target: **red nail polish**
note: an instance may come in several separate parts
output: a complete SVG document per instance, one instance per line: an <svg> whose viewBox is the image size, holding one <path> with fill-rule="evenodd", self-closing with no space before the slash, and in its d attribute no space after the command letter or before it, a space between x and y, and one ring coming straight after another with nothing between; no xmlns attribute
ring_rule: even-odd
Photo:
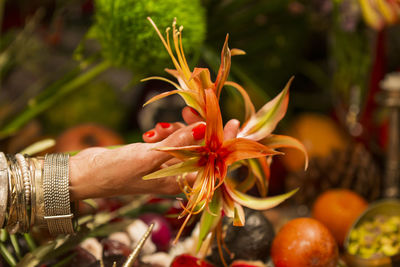
<svg viewBox="0 0 400 267"><path fill-rule="evenodd" d="M191 107L188 108L193 112L191 113L193 113L198 116L199 114L196 109L195 109Z"/></svg>
<svg viewBox="0 0 400 267"><path fill-rule="evenodd" d="M160 123L159 123L162 128L168 128L172 125L171 124L166 122L162 122Z"/></svg>
<svg viewBox="0 0 400 267"><path fill-rule="evenodd" d="M192 130L192 134L195 140L199 140L203 139L205 135L206 126L203 122L202 124L200 124L194 128Z"/></svg>
<svg viewBox="0 0 400 267"><path fill-rule="evenodd" d="M147 137L152 137L156 134L155 133L152 129L151 131L149 131L143 134Z"/></svg>

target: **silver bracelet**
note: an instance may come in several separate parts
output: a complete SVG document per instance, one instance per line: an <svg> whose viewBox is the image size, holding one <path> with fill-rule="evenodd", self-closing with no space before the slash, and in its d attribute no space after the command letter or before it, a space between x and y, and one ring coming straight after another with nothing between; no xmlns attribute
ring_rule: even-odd
<svg viewBox="0 0 400 267"><path fill-rule="evenodd" d="M44 196L45 214L44 219L46 220L50 233L54 235L59 234L70 234L74 233L74 230L72 221L73 215L71 212L69 192L69 155L65 154L61 154L46 154L44 162L43 178L44 192Z"/></svg>
<svg viewBox="0 0 400 267"><path fill-rule="evenodd" d="M17 160L18 164L19 164L23 179L23 186L25 195L25 199L26 203L30 204L31 192L32 187L30 174L28 164L25 158L22 154L16 154L15 157Z"/></svg>
<svg viewBox="0 0 400 267"><path fill-rule="evenodd" d="M8 166L6 157L4 153L0 152L0 228L3 228L5 220L7 208L8 196Z"/></svg>

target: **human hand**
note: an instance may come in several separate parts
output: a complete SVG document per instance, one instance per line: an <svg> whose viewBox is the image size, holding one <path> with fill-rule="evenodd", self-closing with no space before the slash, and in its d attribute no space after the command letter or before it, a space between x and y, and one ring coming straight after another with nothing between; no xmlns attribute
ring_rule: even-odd
<svg viewBox="0 0 400 267"><path fill-rule="evenodd" d="M175 177L170 177L154 180L142 180L143 176L173 162L172 156L167 153L154 150L158 147L170 147L183 146L195 144L204 138L205 128L204 122L197 122L201 119L193 113L190 109L186 108L182 112L185 122L193 123L189 126L179 123L173 123L164 128L162 124L158 124L153 130L153 134L144 134L143 138L147 143L137 143L131 144L114 149L100 148L101 147L85 149L70 159L70 194L71 200L79 200L88 198L103 197L131 194L176 194L180 192L178 184ZM229 139L235 137L240 123L236 120L231 120L226 125L224 129L225 136Z"/></svg>

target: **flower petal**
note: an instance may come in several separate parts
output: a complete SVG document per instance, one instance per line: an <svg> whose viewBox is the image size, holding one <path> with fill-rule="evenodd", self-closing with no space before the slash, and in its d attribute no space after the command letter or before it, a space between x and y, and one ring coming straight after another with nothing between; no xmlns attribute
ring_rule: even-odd
<svg viewBox="0 0 400 267"><path fill-rule="evenodd" d="M229 34L227 34L221 54L221 62L217 77L214 85L216 86L215 91L215 93L218 99L219 99L220 94L222 89L229 74L231 65L231 53L229 48L228 45Z"/></svg>
<svg viewBox="0 0 400 267"><path fill-rule="evenodd" d="M247 159L248 163L249 171L255 176L259 193L264 197L267 195L269 177L270 175L270 170L268 161L266 157L260 157L262 158L251 159ZM244 192L246 191L239 190L239 191Z"/></svg>
<svg viewBox="0 0 400 267"><path fill-rule="evenodd" d="M159 94L153 97L144 104L143 106L145 106L151 103L163 98L174 94L178 94L182 97L186 104L186 105L191 107L195 109L199 112L200 116L205 117L204 115L203 106L201 99L199 99L197 94L189 91L173 90L174 91L170 91Z"/></svg>
<svg viewBox="0 0 400 267"><path fill-rule="evenodd" d="M272 100L266 104L254 115L248 120L238 134L238 137L245 137L257 141L269 135L275 128L277 124L284 116L286 112L288 104L288 98L289 96L288 91L293 79L293 76L286 85L282 92Z"/></svg>
<svg viewBox="0 0 400 267"><path fill-rule="evenodd" d="M281 152L273 150L266 146L254 141L243 138L234 138L236 139L231 139L224 142L223 147L226 151L226 156L225 160L227 165L229 165L237 161L245 159L262 157L269 155L282 154Z"/></svg>
<svg viewBox="0 0 400 267"><path fill-rule="evenodd" d="M293 190L287 193L281 195L263 198L259 198L248 195L237 190L233 188L233 181L226 179L225 185L226 191L233 200L238 203L249 208L257 210L264 210L272 208L278 205L290 197L298 191L298 189Z"/></svg>
<svg viewBox="0 0 400 267"><path fill-rule="evenodd" d="M233 225L236 226L244 226L245 224L245 216L244 211L242 206L236 202L234 202L234 210Z"/></svg>
<svg viewBox="0 0 400 267"><path fill-rule="evenodd" d="M166 152L175 157L182 160L187 160L187 159L201 156L198 154L203 151L202 147L197 145L191 145L193 146L175 147L163 147L155 148L156 150Z"/></svg>
<svg viewBox="0 0 400 267"><path fill-rule="evenodd" d="M306 149L303 144L296 139L292 137L283 135L271 135L259 141L261 143L271 148L282 148L280 147L294 148L299 150L304 153L305 159L305 169L307 169L308 165L308 157Z"/></svg>
<svg viewBox="0 0 400 267"><path fill-rule="evenodd" d="M192 159L184 162L178 163L170 166L166 168L161 169L145 176L141 179L145 180L148 180L178 175L185 173L196 171L200 168L197 163L197 159Z"/></svg>
<svg viewBox="0 0 400 267"><path fill-rule="evenodd" d="M224 137L222 119L219 104L216 95L212 89L205 89L206 101L206 124L207 124L205 137L205 141L206 147L210 148L211 151L216 151L222 145Z"/></svg>
<svg viewBox="0 0 400 267"><path fill-rule="evenodd" d="M225 85L231 86L238 90L239 92L242 96L244 102L245 110L245 121L249 120L251 116L253 116L255 113L255 109L253 103L252 103L250 98L246 91L243 87L236 83L235 82L228 81L224 83L226 84Z"/></svg>
<svg viewBox="0 0 400 267"><path fill-rule="evenodd" d="M234 48L230 50L231 52L231 56L241 55L245 55L246 53L245 51L240 49Z"/></svg>

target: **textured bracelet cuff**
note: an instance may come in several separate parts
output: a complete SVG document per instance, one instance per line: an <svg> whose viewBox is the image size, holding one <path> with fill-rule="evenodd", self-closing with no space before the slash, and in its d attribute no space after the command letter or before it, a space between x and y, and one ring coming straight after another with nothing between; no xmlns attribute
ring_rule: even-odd
<svg viewBox="0 0 400 267"><path fill-rule="evenodd" d="M49 154L45 156L43 174L44 196L45 214L44 219L46 220L50 233L54 235L61 234L69 234L74 233L72 220L73 214L71 213L69 193L69 156L66 154Z"/></svg>
<svg viewBox="0 0 400 267"><path fill-rule="evenodd" d="M4 154L5 153L0 152L0 228L3 228L6 215L7 204L8 200L8 167L7 160Z"/></svg>

